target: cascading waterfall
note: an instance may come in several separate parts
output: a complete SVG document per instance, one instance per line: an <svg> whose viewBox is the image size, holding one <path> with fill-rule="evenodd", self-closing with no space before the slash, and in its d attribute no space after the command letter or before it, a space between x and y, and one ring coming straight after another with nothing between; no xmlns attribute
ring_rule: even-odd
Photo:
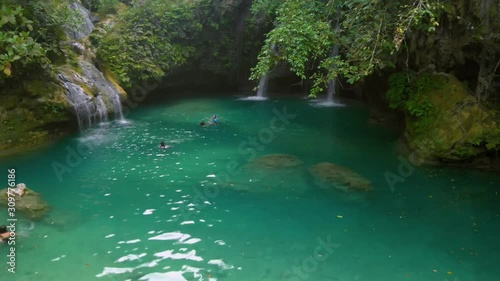
<svg viewBox="0 0 500 281"><path fill-rule="evenodd" d="M335 98L337 91L337 82L336 78L331 79L333 80L328 81L327 96L326 101L322 102L319 103L320 106L343 106L343 104L338 103L335 101L336 97ZM339 54L339 45L335 44L330 55L331 58L336 58ZM339 32L340 27L340 23L338 22L337 22L335 30L337 32Z"/></svg>
<svg viewBox="0 0 500 281"><path fill-rule="evenodd" d="M266 74L262 76L259 82L259 84L257 94L257 99L266 99L266 97L268 82L270 74L271 71L269 70ZM272 53L273 52L276 52L276 46L274 43L271 48Z"/></svg>
<svg viewBox="0 0 500 281"><path fill-rule="evenodd" d="M259 84L257 93L257 97L263 99L265 98L265 94L266 92L269 75L269 72L267 73L261 77Z"/></svg>
<svg viewBox="0 0 500 281"><path fill-rule="evenodd" d="M67 91L67 97L69 102L73 107L77 117L80 130L83 130L93 125L103 122L107 122L110 114L113 113L115 119L124 120L120 95L120 91L91 63L84 60L82 55L79 60L79 65L82 70L82 76L75 71L63 71L59 76L60 80ZM73 40L80 40L86 38L92 33L94 26L91 19L92 14L77 1L68 6L82 16L82 25L65 29L68 37ZM87 89L87 93L84 89Z"/></svg>
<svg viewBox="0 0 500 281"><path fill-rule="evenodd" d="M86 95L83 89L79 86L70 82L65 82L64 85L68 91L68 99L71 104L75 110L76 115L78 121L79 129L82 130L89 127L92 123L92 110L93 104L90 100L90 97Z"/></svg>
<svg viewBox="0 0 500 281"><path fill-rule="evenodd" d="M96 99L97 112L98 112L99 119L95 119L95 123L103 122L107 122L108 120L108 114L107 109L104 102L101 97L102 96L97 96Z"/></svg>
<svg viewBox="0 0 500 281"><path fill-rule="evenodd" d="M327 97L327 102L333 104L336 93L336 77L328 82ZM334 45L331 55L332 58L338 56L339 52L339 45Z"/></svg>
<svg viewBox="0 0 500 281"><path fill-rule="evenodd" d="M103 74L92 64L81 60L80 65L82 68L84 77L88 80L90 84L97 88L101 96L106 99L109 104L113 106L113 110L115 119L124 120L122 108L119 91L115 88L113 84L105 78Z"/></svg>

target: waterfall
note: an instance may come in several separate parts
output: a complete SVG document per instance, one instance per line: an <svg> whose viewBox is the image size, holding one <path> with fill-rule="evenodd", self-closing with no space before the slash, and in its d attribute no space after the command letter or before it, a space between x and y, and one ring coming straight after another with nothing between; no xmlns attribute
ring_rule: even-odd
<svg viewBox="0 0 500 281"><path fill-rule="evenodd" d="M259 100L268 98L266 97L267 91L269 78L271 71L272 70L268 70L266 74L262 76L259 82L259 84L256 98L255 99ZM271 52L276 53L276 44L272 44L271 48Z"/></svg>
<svg viewBox="0 0 500 281"><path fill-rule="evenodd" d="M70 9L77 12L80 16L82 23L77 26L66 26L66 35L70 38L74 40L79 40L83 38L88 37L92 32L94 28L94 24L92 23L90 11L84 7L77 1L76 1L69 5Z"/></svg>
<svg viewBox="0 0 500 281"><path fill-rule="evenodd" d="M269 75L269 72L267 73L261 77L258 88L257 95L258 98L263 99L265 98L265 94L266 92Z"/></svg>
<svg viewBox="0 0 500 281"><path fill-rule="evenodd" d="M72 46L80 54L79 65L82 70L82 75L78 74L75 70L63 70L59 76L63 86L66 88L68 101L73 107L77 117L80 130L83 130L91 126L99 123L108 121L109 115L113 113L115 119L124 120L119 89L104 76L92 63L85 61L84 57L85 49L82 44L73 41ZM71 26L66 26L66 34L72 40L79 40L84 39L90 35L94 28L92 20L92 14L77 1L75 1L68 7L79 14L81 20Z"/></svg>
<svg viewBox="0 0 500 281"><path fill-rule="evenodd" d="M120 97L120 93L112 83L106 79L102 73L91 63L84 61L80 61L80 66L82 69L82 76L75 72L68 76L60 73L59 77L64 87L67 91L67 99L74 109L77 117L80 130L83 130L91 126L99 123L108 121L108 116L112 111L115 119L123 120L124 118L122 110L122 106ZM92 94L86 93L83 87L79 85L83 85L92 91Z"/></svg>
<svg viewBox="0 0 500 281"><path fill-rule="evenodd" d="M330 103L334 104L334 98L336 94L336 77L328 82L327 97L327 102ZM330 56L333 58L339 55L339 45L335 44L337 45L334 45L332 52Z"/></svg>
<svg viewBox="0 0 500 281"><path fill-rule="evenodd" d="M83 130L89 127L93 124L92 120L95 115L95 107L91 99L85 92L82 87L72 82L66 75L60 74L59 77L62 82L62 84L67 91L67 97L69 102L75 110L76 116L78 121L79 129Z"/></svg>
<svg viewBox="0 0 500 281"><path fill-rule="evenodd" d="M108 120L108 112L103 100L102 100L101 96L97 96L96 99L97 100L95 104L99 117L99 119L95 119L95 121L94 121L96 124L102 122L107 122Z"/></svg>
<svg viewBox="0 0 500 281"><path fill-rule="evenodd" d="M106 79L102 73L92 64L85 61L80 61L80 65L83 71L83 75L93 87L97 88L101 97L103 97L105 102L107 101L109 105L112 105L115 119L123 120L124 119L120 97L120 93L112 83Z"/></svg>

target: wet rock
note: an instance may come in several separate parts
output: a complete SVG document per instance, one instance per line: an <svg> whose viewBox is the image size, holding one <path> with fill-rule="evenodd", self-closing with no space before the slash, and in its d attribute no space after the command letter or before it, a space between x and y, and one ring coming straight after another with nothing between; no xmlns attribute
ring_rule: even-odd
<svg viewBox="0 0 500 281"><path fill-rule="evenodd" d="M16 212L20 212L23 213L32 219L42 219L49 210L49 205L42 199L41 195L28 188L23 184L18 184L16 188L9 191L8 188L0 190L0 204L3 205L8 206L9 200L9 196L8 192L10 192L10 196L15 199L15 206Z"/></svg>
<svg viewBox="0 0 500 281"><path fill-rule="evenodd" d="M82 44L77 42L73 42L72 44L71 42L71 47L77 54L82 55L83 55L85 51L85 48Z"/></svg>
<svg viewBox="0 0 500 281"><path fill-rule="evenodd" d="M310 171L313 176L317 179L326 183L338 189L345 191L368 191L373 189L371 182L359 174L352 170L348 168L335 164L326 162L322 162L311 167Z"/></svg>

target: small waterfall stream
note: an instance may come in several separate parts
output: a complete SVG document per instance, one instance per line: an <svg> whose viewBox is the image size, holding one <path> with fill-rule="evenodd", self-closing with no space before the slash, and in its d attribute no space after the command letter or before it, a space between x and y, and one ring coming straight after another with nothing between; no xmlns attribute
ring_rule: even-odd
<svg viewBox="0 0 500 281"><path fill-rule="evenodd" d="M336 94L336 79L333 79L328 82L327 97L327 102L330 103L334 103L334 99ZM339 45L335 44L337 45L334 45L331 55L331 57L335 57L339 55Z"/></svg>
<svg viewBox="0 0 500 281"><path fill-rule="evenodd" d="M63 70L59 76L62 84L67 91L66 95L75 112L80 130L83 130L93 125L103 122L107 122L110 114L114 114L114 119L124 120L120 95L120 91L92 63L84 60L83 56L80 56L78 63L82 71L81 76L76 70ZM82 18L81 24L75 27L67 28L66 33L69 38L73 40L80 40L84 39L90 35L94 29L94 25L91 20L92 14L77 1L74 1L69 7L80 14Z"/></svg>
<svg viewBox="0 0 500 281"><path fill-rule="evenodd" d="M264 99L266 94L267 85L269 77L269 72L267 73L261 77L259 84L257 93L257 97L261 99Z"/></svg>
<svg viewBox="0 0 500 281"><path fill-rule="evenodd" d="M85 61L81 61L80 64L82 68L84 77L95 87L97 88L101 96L105 98L110 105L112 105L115 119L124 120L122 108L119 91L115 88L113 84L105 78L103 74L93 65Z"/></svg>
<svg viewBox="0 0 500 281"><path fill-rule="evenodd" d="M271 71L272 70L268 70L266 74L262 76L259 82L256 99L259 100L263 100L267 98L267 91L269 78ZM276 44L273 44L271 47L271 51L274 52L276 52Z"/></svg>

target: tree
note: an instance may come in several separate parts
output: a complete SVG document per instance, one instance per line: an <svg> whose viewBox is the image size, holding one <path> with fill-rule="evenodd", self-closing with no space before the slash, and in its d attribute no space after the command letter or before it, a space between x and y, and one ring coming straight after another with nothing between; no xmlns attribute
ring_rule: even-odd
<svg viewBox="0 0 500 281"><path fill-rule="evenodd" d="M49 66L49 61L46 56L46 50L30 36L30 31L33 31L32 21L24 17L22 6L8 6L4 4L1 6L0 29L0 80L3 80L21 71L21 69L29 65L38 64L45 68Z"/></svg>
<svg viewBox="0 0 500 281"><path fill-rule="evenodd" d="M422 28L432 32L434 27L437 23L437 15L444 7L439 1L430 0L380 1L358 0L329 1L321 0L286 0L277 5L275 0L262 0L256 2L255 13L259 11L258 7L276 7L276 17L274 21L274 28L267 36L267 40L259 56L259 61L253 72L251 79L257 79L280 62L285 62L294 73L302 79L314 79L314 85L310 93L314 96L322 91L327 82L340 76L346 78L349 83L354 83L371 74L374 70L395 65L397 53L401 50L401 46L408 32L414 28ZM334 57L327 57L335 45L341 46L341 55ZM315 68L310 75L306 75L306 68L308 64Z"/></svg>

